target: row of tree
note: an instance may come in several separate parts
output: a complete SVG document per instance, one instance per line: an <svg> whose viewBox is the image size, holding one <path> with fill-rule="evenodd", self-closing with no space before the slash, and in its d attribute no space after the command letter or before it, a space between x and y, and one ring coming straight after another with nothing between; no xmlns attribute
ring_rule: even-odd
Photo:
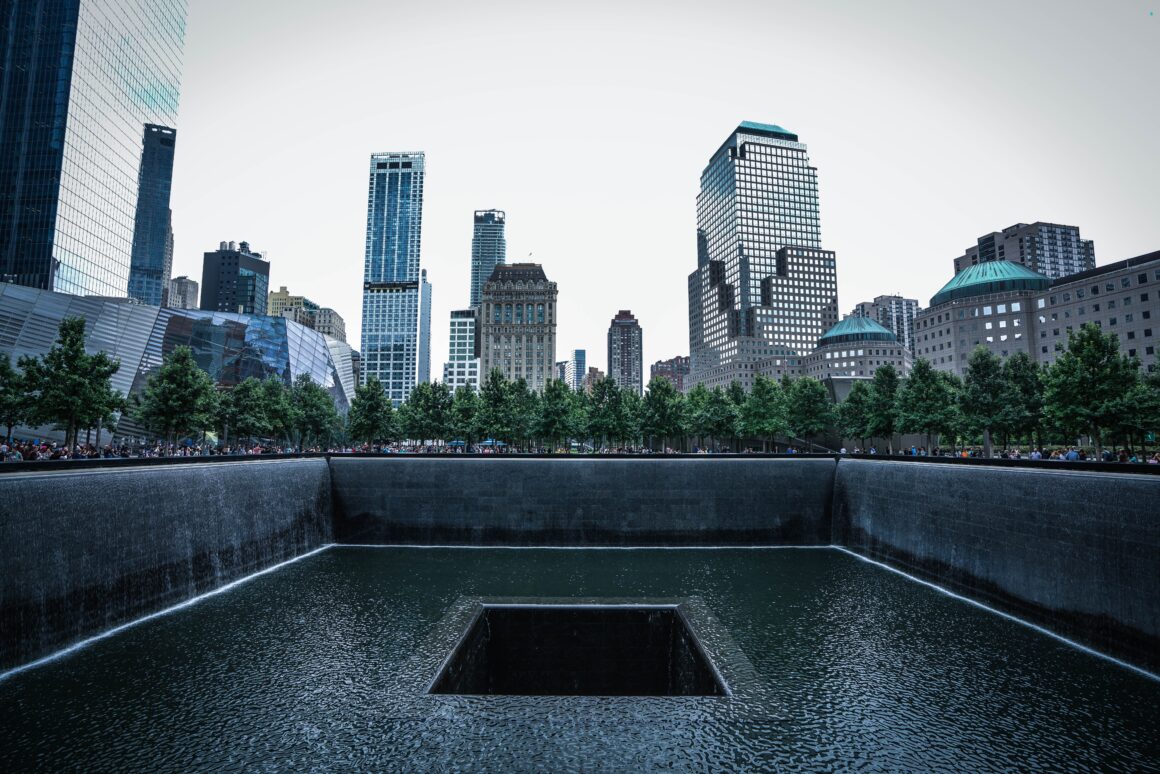
<svg viewBox="0 0 1160 774"><path fill-rule="evenodd" d="M663 378L653 379L643 397L605 377L588 392L574 392L562 382L551 380L541 394L531 390L524 380L508 381L496 370L487 376L479 391L433 383L417 384L406 403L396 409L374 377L358 388L347 417L340 416L328 391L303 374L291 386L278 379L247 379L229 390L219 389L186 347L177 347L130 401L109 384L120 364L104 353L88 354L84 348L84 320L75 318L62 321L57 342L43 357L21 357L16 366L0 355L0 417L9 438L15 425L53 425L65 431L67 444L77 444L81 432L111 426L118 413L127 412L152 434L172 443L214 432L224 445L267 441L304 448L355 444L382 445L406 439L469 444L489 442L523 448L587 442L593 446L637 446L681 448L709 443L735 448L757 442L767 451L778 439L796 445L825 436L880 443L892 452L899 433L923 434L929 447L937 435L944 446L982 441L988 456L995 435L1004 442L1072 442L1085 435L1099 448L1110 438L1130 447L1160 429L1160 374L1141 374L1137 360L1120 354L1117 339L1088 324L1070 336L1067 350L1049 367L1041 367L1024 352L1002 359L980 347L971 354L963 378L937 370L920 358L904 379L889 365L878 368L872 380L855 380L847 399L835 406L822 382L811 378L772 380L758 374L749 393L735 383L726 389L697 386L684 395Z"/></svg>

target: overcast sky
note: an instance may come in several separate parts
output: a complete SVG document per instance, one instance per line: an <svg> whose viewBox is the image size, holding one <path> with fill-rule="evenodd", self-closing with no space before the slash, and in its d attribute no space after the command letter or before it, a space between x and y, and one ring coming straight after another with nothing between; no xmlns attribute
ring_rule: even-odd
<svg viewBox="0 0 1160 774"><path fill-rule="evenodd" d="M540 2L190 0L172 203L176 241L174 272L200 279L202 254L224 240L246 240L271 257L271 290L283 285L343 314L351 345L359 347L368 157L374 150L427 152L422 261L434 288L431 376L440 378L447 351L448 311L467 305L473 209L506 209L509 263L532 256L559 285L558 360L573 348L587 348L590 366L607 367L606 328L618 309L631 309L643 325L645 365L688 351L686 276L695 268L695 198L707 159L742 119L778 124L799 135L818 171L823 247L837 252L840 311L886 292L918 297L923 305L953 274L952 260L984 233L1036 219L1078 225L1102 264L1160 249L1160 19L1160 0L1106 2L768 1Z"/></svg>

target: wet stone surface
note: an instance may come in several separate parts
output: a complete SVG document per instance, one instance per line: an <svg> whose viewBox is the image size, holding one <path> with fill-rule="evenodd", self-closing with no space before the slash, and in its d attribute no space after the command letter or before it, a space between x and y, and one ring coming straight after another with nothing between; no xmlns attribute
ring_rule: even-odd
<svg viewBox="0 0 1160 774"><path fill-rule="evenodd" d="M376 770L643 770L834 769L1020 771L1146 770L1160 761L1160 683L839 552L826 549L648 550L559 550L334 548L177 612L142 624L39 668L0 680L1 770L371 769ZM702 645L732 691L732 696L625 696L431 695L428 691L465 627L448 625L468 600L525 598L691 600L709 624L697 627Z"/></svg>

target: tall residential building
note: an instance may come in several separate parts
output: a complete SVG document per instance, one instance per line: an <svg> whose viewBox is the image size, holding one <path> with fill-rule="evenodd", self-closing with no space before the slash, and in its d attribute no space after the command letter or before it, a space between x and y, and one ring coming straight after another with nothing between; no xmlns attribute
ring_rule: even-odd
<svg viewBox="0 0 1160 774"><path fill-rule="evenodd" d="M690 358L685 356L677 356L671 359L657 361L650 366L650 379L661 377L668 379L679 392L684 392L687 386L686 381L690 372Z"/></svg>
<svg viewBox="0 0 1160 774"><path fill-rule="evenodd" d="M186 11L186 0L7 0L0 15L0 280L71 294L125 298L128 286L138 200L143 125L176 126Z"/></svg>
<svg viewBox="0 0 1160 774"><path fill-rule="evenodd" d="M199 283L186 276L180 276L170 280L167 304L168 308L185 309L199 309Z"/></svg>
<svg viewBox="0 0 1160 774"><path fill-rule="evenodd" d="M642 329L630 310L620 310L611 321L607 336L608 366L608 375L623 389L634 391L639 395L643 392L642 341Z"/></svg>
<svg viewBox="0 0 1160 774"><path fill-rule="evenodd" d="M914 319L921 310L918 300L905 298L896 295L876 296L872 302L862 302L855 305L852 316L862 317L872 319L895 334L897 341L901 344L912 354L914 353Z"/></svg>
<svg viewBox="0 0 1160 774"><path fill-rule="evenodd" d="M473 308L478 308L481 303L483 286L491 276L495 266L506 264L505 212L498 210L482 210L474 212L474 223L471 252L471 283L469 304Z"/></svg>
<svg viewBox="0 0 1160 774"><path fill-rule="evenodd" d="M248 242L243 241L239 243L222 241L217 251L204 253L200 309L207 310L262 315L267 313L269 274L269 264L261 254L251 250Z"/></svg>
<svg viewBox="0 0 1160 774"><path fill-rule="evenodd" d="M450 311L449 358L444 364L443 381L454 390L464 385L478 391L480 385L480 362L476 353L477 345L476 309L464 309Z"/></svg>
<svg viewBox="0 0 1160 774"><path fill-rule="evenodd" d="M1095 268L1094 241L1081 239L1079 227L1041 222L1030 224L1020 223L978 238L977 244L967 249L964 255L953 260L956 274L972 266L989 261L1002 260L1020 264L1053 280Z"/></svg>
<svg viewBox="0 0 1160 774"><path fill-rule="evenodd" d="M138 190L128 289L129 297L154 306L167 306L168 287L172 272L173 238L170 200L176 131L168 127L145 124L138 181Z"/></svg>
<svg viewBox="0 0 1160 774"><path fill-rule="evenodd" d="M581 389L587 371L586 350L582 349L575 349L571 351L569 359L565 363L565 369L564 380L573 391Z"/></svg>
<svg viewBox="0 0 1160 774"><path fill-rule="evenodd" d="M405 401L421 377L420 358L425 353L429 371L429 324L422 330L422 323L429 320L430 310L423 302L431 297L420 269L421 232L425 158L422 152L373 153L370 159L361 338L361 377L364 383L371 375L380 380L388 397L397 405Z"/></svg>
<svg viewBox="0 0 1160 774"><path fill-rule="evenodd" d="M711 157L701 177L701 189L697 199L697 268L688 277L691 383L726 386L735 379L748 389L758 370L795 367L837 319L836 254L821 249L816 169L810 164L806 146L798 141L798 136L778 126L742 122Z"/></svg>
<svg viewBox="0 0 1160 774"><path fill-rule="evenodd" d="M541 391L553 374L555 353L557 284L548 280L540 264L520 263L509 265L497 265L484 287L481 298L480 321L481 372L485 379L492 369L499 369L508 380L524 378L531 389Z"/></svg>

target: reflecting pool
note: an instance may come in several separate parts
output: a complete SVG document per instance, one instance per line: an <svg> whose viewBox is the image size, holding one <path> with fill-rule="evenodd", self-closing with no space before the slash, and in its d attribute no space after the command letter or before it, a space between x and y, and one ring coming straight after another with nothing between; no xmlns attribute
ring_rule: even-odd
<svg viewBox="0 0 1160 774"><path fill-rule="evenodd" d="M897 575L831 549L558 550L379 548L335 547L0 682L0 714L4 719L0 770L188 770L197 768L450 770L472 766L498 770L800 769L1138 771L1160 762L1160 683ZM431 695L427 691L479 602L534 599L685 604L710 659L728 684L730 696L616 696Z"/></svg>

